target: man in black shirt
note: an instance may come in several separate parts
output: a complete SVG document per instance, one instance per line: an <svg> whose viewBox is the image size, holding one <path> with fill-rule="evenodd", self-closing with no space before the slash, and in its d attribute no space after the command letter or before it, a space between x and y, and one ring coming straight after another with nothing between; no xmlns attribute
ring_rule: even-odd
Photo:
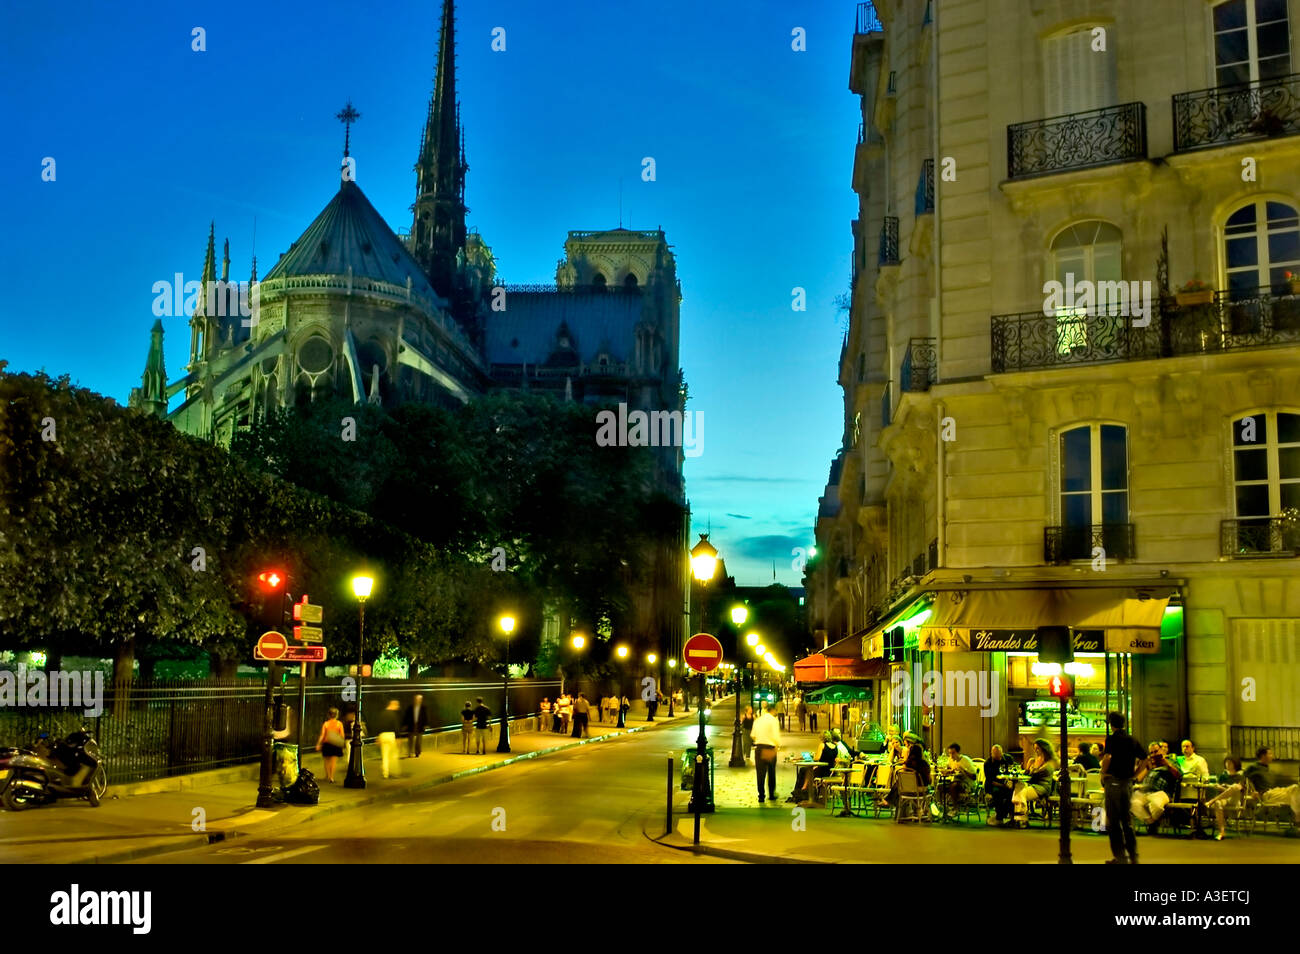
<svg viewBox="0 0 1300 954"><path fill-rule="evenodd" d="M1139 745L1124 729L1127 720L1119 712L1110 712L1107 721L1112 731L1107 739L1100 765L1107 829L1113 857L1107 864L1138 864L1135 834L1132 823L1131 812L1134 775L1145 754Z"/></svg>
<svg viewBox="0 0 1300 954"><path fill-rule="evenodd" d="M993 811L989 814L988 825L1006 825L1012 813L1012 783L997 777L1019 768L1019 764L1014 760L1004 755L1002 746L994 744L984 766L985 780L985 790L991 801Z"/></svg>
<svg viewBox="0 0 1300 954"><path fill-rule="evenodd" d="M473 712L475 723L475 736L476 754L487 754L487 749L491 712L485 705L481 696L476 699L477 704Z"/></svg>

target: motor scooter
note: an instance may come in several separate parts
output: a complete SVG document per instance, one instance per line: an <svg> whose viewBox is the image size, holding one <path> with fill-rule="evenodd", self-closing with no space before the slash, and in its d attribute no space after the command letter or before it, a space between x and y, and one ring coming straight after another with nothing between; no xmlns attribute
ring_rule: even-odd
<svg viewBox="0 0 1300 954"><path fill-rule="evenodd" d="M48 734L42 734L30 751L9 749L6 765L8 776L0 793L0 802L7 811L18 811L64 798L84 798L94 807L98 807L107 789L107 773L97 743L89 731L83 727L61 740L51 740Z"/></svg>

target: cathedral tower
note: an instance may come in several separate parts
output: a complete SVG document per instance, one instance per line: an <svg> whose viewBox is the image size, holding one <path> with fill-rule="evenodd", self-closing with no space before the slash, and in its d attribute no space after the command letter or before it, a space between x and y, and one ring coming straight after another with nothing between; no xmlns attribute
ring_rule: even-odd
<svg viewBox="0 0 1300 954"><path fill-rule="evenodd" d="M413 208L414 217L411 230L412 252L438 294L453 304L453 312L462 312L457 306L463 297L458 282L457 256L466 246L465 176L468 169L464 156L458 102L456 98L454 0L443 0L436 78L415 170L417 174L417 196ZM466 315L459 313L455 316L463 321Z"/></svg>

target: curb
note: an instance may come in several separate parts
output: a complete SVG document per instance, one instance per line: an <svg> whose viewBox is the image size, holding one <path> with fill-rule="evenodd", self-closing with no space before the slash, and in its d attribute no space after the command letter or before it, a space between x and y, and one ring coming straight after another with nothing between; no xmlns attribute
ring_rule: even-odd
<svg viewBox="0 0 1300 954"><path fill-rule="evenodd" d="M344 802L312 809L306 814L285 818L284 824L277 824L278 818L267 820L267 827L247 830L233 829L173 836L187 840L185 844L169 844L145 846L98 855L93 858L70 861L65 864L99 864L118 863L220 843L244 837L273 835L293 827L338 813L409 795L460 779L505 767L514 763L586 745L624 737L672 723L666 719L660 722L564 743L511 757L504 760L426 779L410 786L380 791L353 802ZM225 820L235 820L242 816L237 815Z"/></svg>
<svg viewBox="0 0 1300 954"><path fill-rule="evenodd" d="M844 863L838 861L793 855L781 855L765 854L715 846L702 842L699 846L687 841L675 831L657 836L649 834L653 825L656 830L662 819L656 816L643 819L642 828L643 834L650 842L661 847L697 855L707 855L754 864L807 864L820 865ZM674 817L683 814L689 817L689 813L674 812Z"/></svg>

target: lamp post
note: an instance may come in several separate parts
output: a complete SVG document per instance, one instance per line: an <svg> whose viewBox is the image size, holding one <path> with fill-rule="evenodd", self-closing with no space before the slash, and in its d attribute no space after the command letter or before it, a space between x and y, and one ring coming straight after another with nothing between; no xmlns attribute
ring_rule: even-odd
<svg viewBox="0 0 1300 954"><path fill-rule="evenodd" d="M648 721L654 721L654 712L657 707L658 691L658 681L657 674L652 667L651 676L655 684L651 687L652 699L647 700ZM654 667L658 659L657 654L652 652L647 654L646 661L649 666Z"/></svg>
<svg viewBox="0 0 1300 954"><path fill-rule="evenodd" d="M620 661L618 672L619 672L617 683L618 718L616 728L624 728L626 727L622 688L623 670L623 661L625 661L628 655L628 649L625 645L621 645L616 648L615 652L617 657Z"/></svg>
<svg viewBox="0 0 1300 954"><path fill-rule="evenodd" d="M696 814L695 844L699 844L699 812L713 812L714 803L707 761L708 754L705 718L705 696L706 680L705 673L701 672L699 678L700 697L698 701L699 727L692 794L688 810ZM701 607L701 631L707 631L708 622L707 607L707 585L716 571L718 551L708 542L708 534L700 534L700 540L691 551L691 565L693 574L702 587L704 594Z"/></svg>
<svg viewBox="0 0 1300 954"><path fill-rule="evenodd" d="M364 774L361 725L362 721L362 691L364 676L364 606L373 589L373 578L365 575L357 575L351 581L354 594L359 601L359 628L357 686L357 712L353 725L352 742L347 773L344 783L344 787L365 789L366 785Z"/></svg>
<svg viewBox="0 0 1300 954"><path fill-rule="evenodd" d="M509 637L515 627L516 621L513 616L506 614L499 617L498 624L505 636L506 642L506 649L503 696L503 707L498 745L496 751L500 753L510 753L509 730Z"/></svg>
<svg viewBox="0 0 1300 954"><path fill-rule="evenodd" d="M740 702L740 691L737 685L735 695L735 715L733 728L732 749L728 767L745 767L747 763L744 756L741 725ZM743 626L748 617L748 610L744 605L734 607L731 612L731 618L736 627Z"/></svg>

